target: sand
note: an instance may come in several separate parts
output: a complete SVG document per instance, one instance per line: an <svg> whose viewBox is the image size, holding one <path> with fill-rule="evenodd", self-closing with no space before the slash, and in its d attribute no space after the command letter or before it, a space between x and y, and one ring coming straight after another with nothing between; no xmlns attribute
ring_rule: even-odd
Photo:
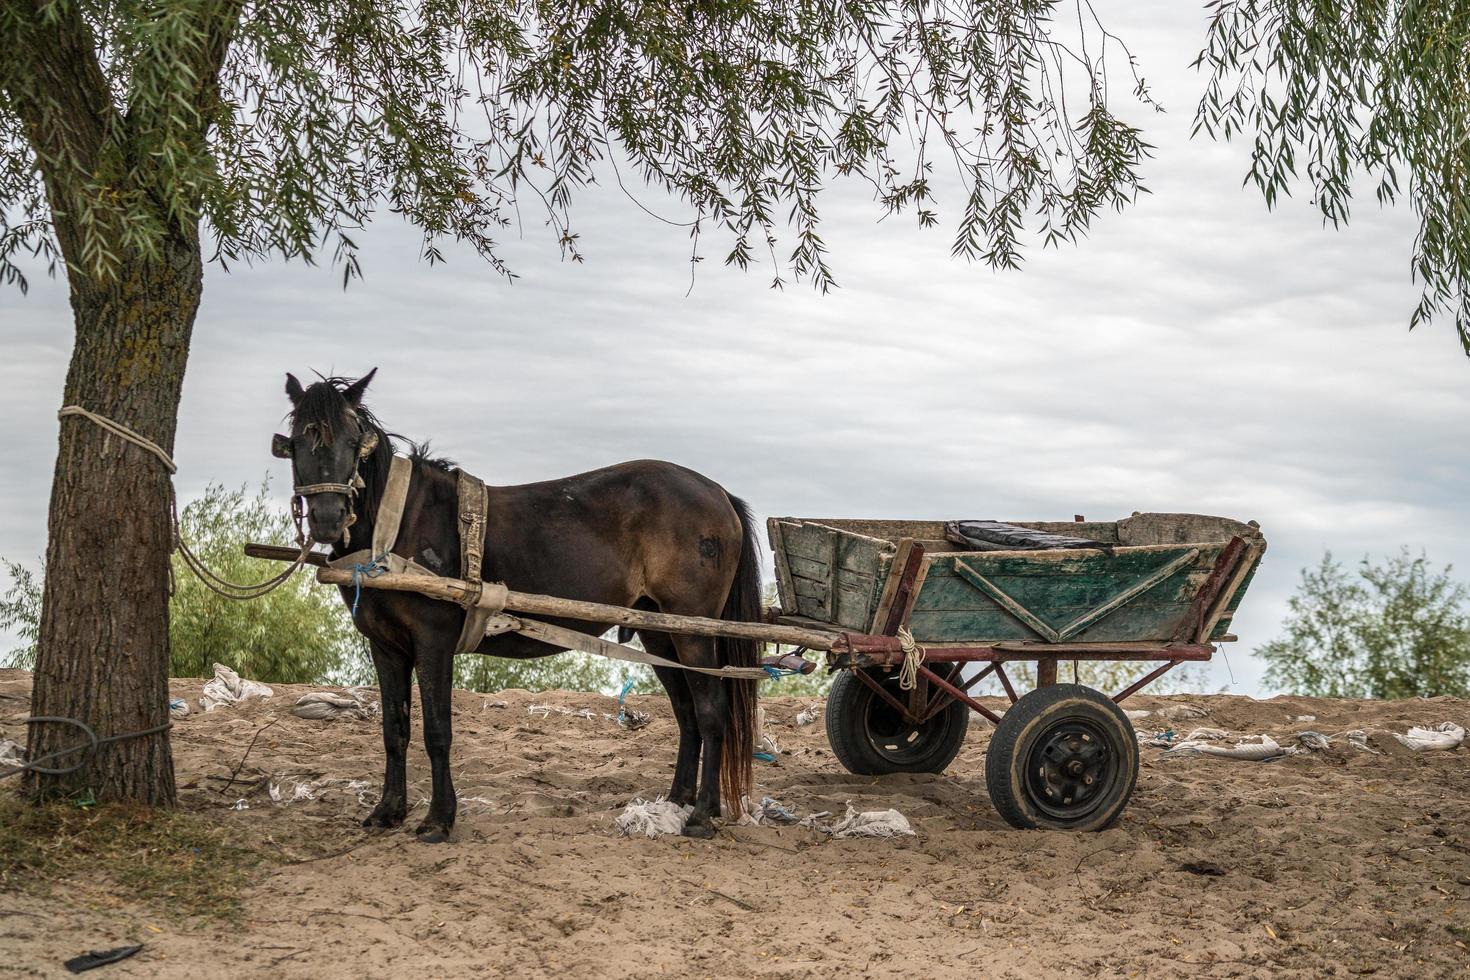
<svg viewBox="0 0 1470 980"><path fill-rule="evenodd" d="M903 977L1270 977L1470 975L1470 750L1410 754L1378 736L1381 756L1347 748L1265 764L1196 757L1165 759L1146 746L1134 801L1117 826L1098 834L1014 831L988 804L982 773L990 726L975 720L964 750L946 775L855 777L833 761L821 723L797 729L793 719L812 699L765 701L766 728L781 748L776 764L756 762L757 789L798 811L898 808L914 825L914 838L836 840L805 828L726 826L714 840L621 838L612 821L630 799L662 793L671 773L677 734L666 699L631 698L652 723L632 733L615 724L612 699L582 694L455 693L454 769L462 804L455 838L444 846L419 845L409 829L371 835L358 825L376 798L382 749L376 719L321 722L295 719L288 709L307 688L277 685L274 699L201 714L198 680L178 680L173 691L195 709L173 732L183 808L235 827L284 855L247 891L238 927L109 900L106 881L73 881L47 895L0 894L0 973L57 977L62 959L88 949L146 941L140 955L90 977L272 976L281 978L514 976ZM1397 729L1443 721L1470 724L1470 702L1449 699L1391 702L1180 696L1130 699L1129 709L1199 709L1199 718L1143 718L1139 729L1214 727L1287 739L1296 730ZM0 708L8 719L23 711L29 675L0 670ZM409 764L410 799L423 801L429 771L416 726ZM253 736L270 720L229 792L218 792ZM297 783L313 786L314 798L273 804L272 783L289 799ZM532 704L568 709L537 716Z"/></svg>

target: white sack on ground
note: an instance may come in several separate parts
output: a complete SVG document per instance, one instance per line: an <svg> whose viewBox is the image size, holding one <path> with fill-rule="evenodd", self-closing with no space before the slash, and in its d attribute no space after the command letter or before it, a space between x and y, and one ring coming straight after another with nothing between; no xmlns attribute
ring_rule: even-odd
<svg viewBox="0 0 1470 980"><path fill-rule="evenodd" d="M341 693L323 691L306 693L300 697L291 712L298 717L310 720L334 720L339 718L366 719L373 713L374 704L365 703L356 692Z"/></svg>
<svg viewBox="0 0 1470 980"><path fill-rule="evenodd" d="M1178 757L1188 755L1208 755L1227 759L1243 761L1265 761L1289 754L1289 750L1281 746L1269 736L1264 735L1259 737L1259 741L1243 742L1233 745L1221 745L1201 740L1184 740L1174 745L1162 753L1161 757Z"/></svg>
<svg viewBox="0 0 1470 980"><path fill-rule="evenodd" d="M842 839L854 837L873 837L916 836L906 818L896 809L877 811L856 812L849 802L845 818L829 829L834 838Z"/></svg>
<svg viewBox="0 0 1470 980"><path fill-rule="evenodd" d="M219 707L231 707L246 699L258 697L264 699L269 699L273 693L270 687L264 684L242 678L232 669L222 664L217 663L213 665L214 677L203 685L200 703L203 710L207 712Z"/></svg>
<svg viewBox="0 0 1470 980"><path fill-rule="evenodd" d="M169 706L170 718L179 718L186 717L190 714L190 710L186 701L181 698L170 699Z"/></svg>
<svg viewBox="0 0 1470 980"><path fill-rule="evenodd" d="M1442 722L1430 728L1411 727L1405 735L1394 735L1398 741L1414 751L1448 750L1455 749L1463 743L1465 736L1465 729L1450 722Z"/></svg>
<svg viewBox="0 0 1470 980"><path fill-rule="evenodd" d="M0 739L0 765L11 766L18 766L24 763L24 753L22 747L16 742L8 738Z"/></svg>
<svg viewBox="0 0 1470 980"><path fill-rule="evenodd" d="M641 836L651 838L667 834L681 834L693 807L674 804L661 796L651 802L637 798L630 802L615 820L616 826L625 836Z"/></svg>

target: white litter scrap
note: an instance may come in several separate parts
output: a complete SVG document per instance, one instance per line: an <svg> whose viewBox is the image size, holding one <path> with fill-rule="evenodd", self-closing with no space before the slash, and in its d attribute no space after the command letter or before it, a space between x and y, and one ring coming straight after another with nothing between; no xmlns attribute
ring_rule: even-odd
<svg viewBox="0 0 1470 980"><path fill-rule="evenodd" d="M1430 728L1411 727L1405 735L1395 734L1395 738L1401 743L1414 751L1454 750L1463 743L1465 736L1465 728L1450 722L1442 722Z"/></svg>
<svg viewBox="0 0 1470 980"><path fill-rule="evenodd" d="M252 698L270 699L273 693L270 687L261 683L242 678L232 669L216 662L213 666L214 677L203 685L200 704L204 711L208 712L220 707L232 707L245 700Z"/></svg>
<svg viewBox="0 0 1470 980"><path fill-rule="evenodd" d="M381 710L377 702L369 702L357 691L342 692L318 691L302 695L292 709L292 714L303 719L325 721L343 719L365 720Z"/></svg>
<svg viewBox="0 0 1470 980"><path fill-rule="evenodd" d="M528 713L537 718L547 718L553 712L564 715L589 720L594 718L594 713L589 709L573 710L562 706L533 704L528 707Z"/></svg>
<svg viewBox="0 0 1470 980"><path fill-rule="evenodd" d="M888 838L898 836L916 836L906 818L897 809L857 812L848 802L845 816L841 821L831 827L828 831L835 839L844 839L856 837L873 837Z"/></svg>
<svg viewBox="0 0 1470 980"><path fill-rule="evenodd" d="M823 707L822 702L816 702L798 712L795 718L795 725L798 727L806 727L811 725L816 722L820 715Z"/></svg>
<svg viewBox="0 0 1470 980"><path fill-rule="evenodd" d="M24 764L24 749L16 742L8 738L0 739L0 765L11 766L18 766Z"/></svg>
<svg viewBox="0 0 1470 980"><path fill-rule="evenodd" d="M1176 739L1171 730L1151 737L1141 736L1145 744L1166 748L1160 758L1175 758L1192 755L1205 755L1241 761L1270 761L1284 757L1327 751L1335 742L1344 741L1352 748L1378 755L1383 754L1369 744L1369 733L1364 730L1351 730L1329 736L1315 731L1293 733L1290 744L1282 745L1269 735L1237 737L1219 729L1196 729L1183 739ZM1414 752L1457 749L1464 741L1466 729L1450 722L1443 722L1428 728L1414 726L1405 734L1391 733L1399 742Z"/></svg>
<svg viewBox="0 0 1470 980"><path fill-rule="evenodd" d="M170 717L174 719L186 717L190 714L190 710L187 701L181 698L170 699L169 706L169 711Z"/></svg>
<svg viewBox="0 0 1470 980"><path fill-rule="evenodd" d="M637 797L626 806L622 813L615 820L615 824L624 836L653 838L669 834L681 834L693 807L676 805L661 796L650 802Z"/></svg>
<svg viewBox="0 0 1470 980"><path fill-rule="evenodd" d="M773 825L794 825L800 821L793 808L789 808L769 796L764 796L759 804L753 804L748 797L742 797L742 811L737 822L740 825L768 826Z"/></svg>
<svg viewBox="0 0 1470 980"><path fill-rule="evenodd" d="M268 794L271 801L276 804L287 804L313 800L317 798L314 786L309 783L296 781L289 784L272 782L268 784Z"/></svg>

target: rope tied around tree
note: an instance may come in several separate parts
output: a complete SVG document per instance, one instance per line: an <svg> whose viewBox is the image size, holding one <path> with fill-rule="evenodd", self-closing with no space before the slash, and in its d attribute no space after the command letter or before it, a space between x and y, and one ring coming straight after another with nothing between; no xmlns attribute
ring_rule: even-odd
<svg viewBox="0 0 1470 980"><path fill-rule="evenodd" d="M899 685L901 690L908 691L914 690L917 684L917 674L925 659L925 648L916 642L912 633L907 626L900 626L897 635L904 657L899 674Z"/></svg>
<svg viewBox="0 0 1470 980"><path fill-rule="evenodd" d="M227 599L243 601L261 598L283 585L306 563L312 545L303 532L299 497L293 497L292 514L300 550L294 562L284 571L261 582L248 584L230 582L210 569L183 538L174 486L171 478L168 483L170 517L173 547L180 555L186 567L211 591ZM142 449L160 460L171 476L177 473L177 466L169 454L154 442L118 422L76 405L67 405L58 411L58 420L73 416L88 420L108 433Z"/></svg>
<svg viewBox="0 0 1470 980"><path fill-rule="evenodd" d="M103 737L99 737L91 727L79 720L61 716L31 716L24 719L24 724L53 723L67 725L80 729L86 738L86 742L44 755L0 772L0 780L29 771L55 776L68 775L79 770L87 764L100 746L107 744L160 733L173 727L171 721L142 730ZM50 767L42 764L78 752L83 753L82 758L72 766Z"/></svg>

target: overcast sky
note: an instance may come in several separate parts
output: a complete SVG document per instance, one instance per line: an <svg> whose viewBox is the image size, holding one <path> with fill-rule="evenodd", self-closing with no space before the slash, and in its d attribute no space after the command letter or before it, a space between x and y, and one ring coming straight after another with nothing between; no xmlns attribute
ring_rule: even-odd
<svg viewBox="0 0 1470 980"><path fill-rule="evenodd" d="M1187 68L1205 32L1203 12L1161 0L1114 11L1108 23L1132 45L1167 115L1139 114L1157 154L1146 170L1151 194L1123 215L1105 215L1081 246L1030 254L1024 273L995 273L948 258L958 201L942 201L943 230L918 232L909 218L877 223L878 208L855 187L828 194L826 235L841 289L825 297L803 287L769 291L770 267L743 274L720 267L721 243L708 243L691 292L685 232L650 219L614 189L587 192L573 215L587 263L563 263L547 231L529 223L504 249L521 280L510 286L469 255L449 250L450 262L432 269L417 260L417 236L389 217L364 234L366 278L343 293L339 271L280 264L208 274L185 389L176 455L183 498L212 482L255 484L267 470L285 487L289 468L268 455L269 438L285 412L284 371L354 374L381 367L369 401L391 429L424 439L494 484L553 478L633 457L663 457L703 471L766 515L917 518L1116 519L1137 510L1192 511L1260 521L1271 550L1234 626L1241 639L1211 671L1211 687L1265 694L1251 648L1274 637L1300 570L1329 548L1345 559L1421 547L1435 560L1470 567L1470 538L1460 517L1469 470L1460 444L1470 422L1469 368L1447 323L1406 331L1416 292L1408 277L1413 224L1407 209L1382 213L1367 195L1347 231L1326 231L1304 200L1268 214L1255 191L1242 187L1247 148L1188 139L1201 79ZM9 436L0 476L0 555L30 561L43 552L46 507L71 330L63 283L39 280L28 296L0 291L0 406ZM645 192L643 202L675 218L678 206Z"/></svg>

